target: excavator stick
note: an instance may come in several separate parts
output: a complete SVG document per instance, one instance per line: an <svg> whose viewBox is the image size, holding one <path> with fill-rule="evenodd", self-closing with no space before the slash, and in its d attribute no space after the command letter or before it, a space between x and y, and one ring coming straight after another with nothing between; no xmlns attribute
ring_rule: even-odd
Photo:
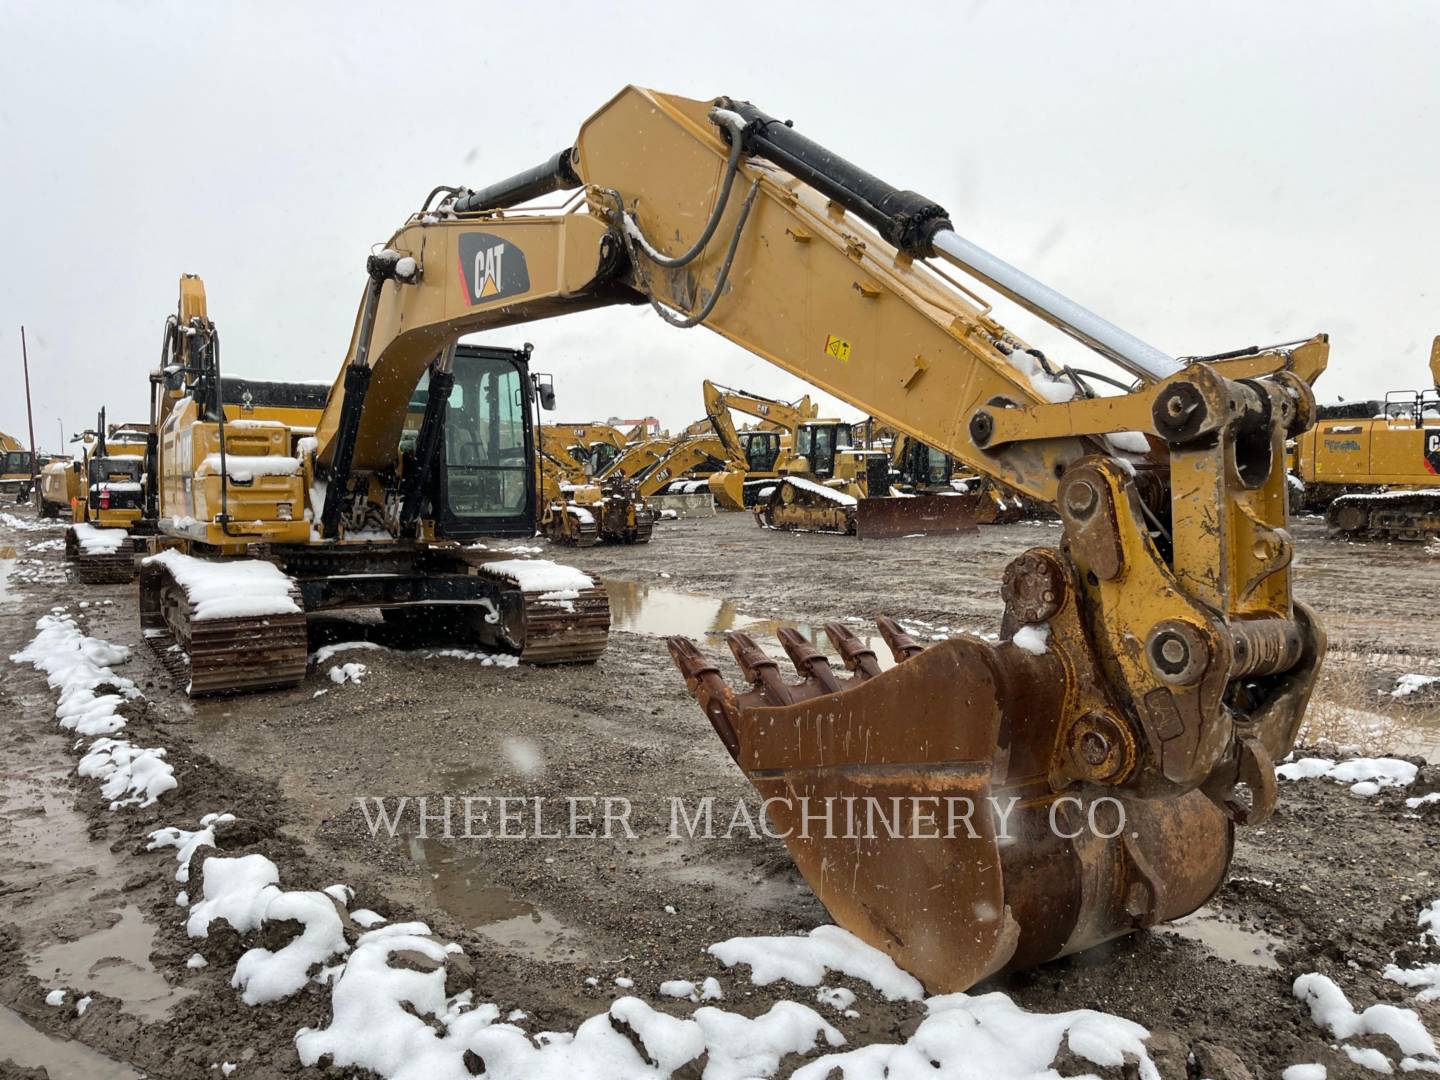
<svg viewBox="0 0 1440 1080"><path fill-rule="evenodd" d="M978 532L977 512L982 508L977 504L982 497L955 495L918 495L907 497L861 498L855 509L856 535L862 539L880 539L919 535L954 535Z"/></svg>

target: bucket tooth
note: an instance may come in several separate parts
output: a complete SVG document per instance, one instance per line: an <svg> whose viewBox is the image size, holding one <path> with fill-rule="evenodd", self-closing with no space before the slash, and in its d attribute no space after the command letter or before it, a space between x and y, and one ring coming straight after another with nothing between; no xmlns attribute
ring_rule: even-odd
<svg viewBox="0 0 1440 1080"><path fill-rule="evenodd" d="M684 678L688 689L700 705L732 758L738 757L739 747L734 727L738 712L734 694L721 675L718 668L705 657L691 640L682 636L672 636L665 639L671 657Z"/></svg>
<svg viewBox="0 0 1440 1080"><path fill-rule="evenodd" d="M897 663L907 660L922 652L924 647L905 632L896 621L885 616L879 616L876 621L877 627Z"/></svg>
<svg viewBox="0 0 1440 1080"><path fill-rule="evenodd" d="M779 705L788 704L796 700L792 690L780 674L778 662L768 655L751 636L740 631L731 631L724 636L744 676L752 685L753 690L762 694L765 703Z"/></svg>
<svg viewBox="0 0 1440 1080"><path fill-rule="evenodd" d="M790 627L782 627L777 632L777 637L799 675L808 683L817 684L820 693L833 693L843 688L834 672L827 658L796 630Z"/></svg>
<svg viewBox="0 0 1440 1080"><path fill-rule="evenodd" d="M858 679L870 678L880 674L880 667L875 652L843 624L837 621L830 621L824 624L825 633L840 656L847 669Z"/></svg>

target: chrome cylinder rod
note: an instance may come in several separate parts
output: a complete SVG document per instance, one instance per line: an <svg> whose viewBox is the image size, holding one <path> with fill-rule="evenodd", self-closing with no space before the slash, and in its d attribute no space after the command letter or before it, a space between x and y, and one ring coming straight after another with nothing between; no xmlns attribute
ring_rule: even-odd
<svg viewBox="0 0 1440 1080"><path fill-rule="evenodd" d="M1162 380L1182 370L1182 365L1174 358L1130 334L1020 270L948 229L939 229L931 239L934 250L947 261L975 277L1034 314L1109 359L1134 376L1150 382Z"/></svg>

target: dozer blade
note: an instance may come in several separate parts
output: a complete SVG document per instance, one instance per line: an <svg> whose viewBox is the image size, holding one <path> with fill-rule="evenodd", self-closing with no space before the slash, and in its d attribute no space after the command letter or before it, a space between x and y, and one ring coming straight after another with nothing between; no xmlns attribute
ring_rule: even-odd
<svg viewBox="0 0 1440 1080"><path fill-rule="evenodd" d="M952 535L978 532L975 501L971 496L918 495L911 497L881 497L860 499L855 512L856 535L862 539L881 539L915 535Z"/></svg>
<svg viewBox="0 0 1440 1080"><path fill-rule="evenodd" d="M1040 963L1196 910L1222 883L1231 852L1231 824L1218 807L1197 790L1176 798L1114 798L1097 813L1083 788L1052 790L1046 776L1068 684L1059 658L963 636L922 648L887 619L880 628L898 663L881 673L870 649L837 623L825 628L851 675L839 679L826 658L800 640L781 640L802 681L782 677L778 662L741 632L727 637L750 689L736 692L689 639L669 638L671 655L723 742L766 802L764 814L835 921L920 978L930 993L962 992L993 973Z"/></svg>

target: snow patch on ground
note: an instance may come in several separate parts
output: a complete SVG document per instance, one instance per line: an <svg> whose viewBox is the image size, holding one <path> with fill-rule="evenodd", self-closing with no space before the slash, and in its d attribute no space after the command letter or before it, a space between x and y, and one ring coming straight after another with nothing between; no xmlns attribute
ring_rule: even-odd
<svg viewBox="0 0 1440 1080"><path fill-rule="evenodd" d="M366 665L356 662L349 662L331 667L328 674L331 681L337 684L353 683L359 684L368 671Z"/></svg>
<svg viewBox="0 0 1440 1080"><path fill-rule="evenodd" d="M1419 767L1409 762L1392 758L1355 758L1337 764L1333 759L1313 757L1300 759L1278 766L1276 770L1277 777L1293 781L1322 778L1349 785L1351 793L1358 796L1373 796L1386 787L1407 786L1414 781Z"/></svg>
<svg viewBox="0 0 1440 1080"><path fill-rule="evenodd" d="M1384 978L1410 988L1420 990L1415 1000L1422 1003L1440 999L1440 963L1426 963L1410 969L1403 969L1394 964L1387 965L1382 974ZM1440 900L1434 900L1418 913L1417 924L1421 929L1420 944L1440 944Z"/></svg>
<svg viewBox="0 0 1440 1080"><path fill-rule="evenodd" d="M144 559L146 565L157 564L165 567L185 590L194 610L193 617L198 620L290 614L301 610L290 595L291 583L289 578L273 564L259 560L241 559L214 561L195 558L170 549Z"/></svg>
<svg viewBox="0 0 1440 1080"><path fill-rule="evenodd" d="M188 881L190 864L194 856L202 847L216 848L214 824L235 821L234 815L229 813L212 813L200 818L200 830L188 831L173 827L167 827L151 832L145 850L150 851L171 847L177 848L176 858L179 866L173 878L177 882L183 884Z"/></svg>
<svg viewBox="0 0 1440 1080"><path fill-rule="evenodd" d="M99 738L91 745L76 767L79 775L101 781L101 795L108 800L111 811L124 807L149 807L163 794L178 787L172 768L165 760L166 752L164 748L138 748L123 739Z"/></svg>
<svg viewBox="0 0 1440 1080"><path fill-rule="evenodd" d="M328 645L319 648L311 657L311 662L317 666L323 664L340 652L358 650L382 650L386 647L367 640L356 640Z"/></svg>
<svg viewBox="0 0 1440 1080"><path fill-rule="evenodd" d="M823 925L804 936L738 937L711 945L707 951L727 967L745 964L750 967L752 984L764 986L781 979L802 986L817 987L824 983L826 971L835 971L869 983L887 999L919 1001L923 998L923 987L919 981L898 967L891 958L838 926Z"/></svg>
<svg viewBox="0 0 1440 1080"><path fill-rule="evenodd" d="M1440 676L1407 673L1399 677L1394 688L1390 693L1391 698L1401 698L1406 697L1426 686L1440 682Z"/></svg>
<svg viewBox="0 0 1440 1080"><path fill-rule="evenodd" d="M330 957L348 951L339 907L332 897L320 891L281 891L277 866L263 855L252 854L233 858L209 857L202 863L203 898L191 906L185 929L191 938L206 938L213 921L224 921L241 935L260 929L266 922L291 920L301 923L304 930L276 952L257 946L240 956L231 983L242 991L242 1000L249 1006L278 1001L302 989L311 979L311 968L324 965Z"/></svg>
<svg viewBox="0 0 1440 1080"><path fill-rule="evenodd" d="M1440 1064L1440 1053L1415 1011L1383 1003L1375 1004L1357 1013L1339 986L1322 974L1311 973L1298 976L1292 988L1295 997L1309 1006L1312 1022L1342 1041L1359 1036L1373 1035L1390 1039L1404 1056L1416 1059L1424 1066ZM1380 1062L1387 1066L1377 1071L1391 1071L1388 1059L1379 1054ZM1352 1060L1358 1061L1354 1054L1350 1054ZM1349 1053L1350 1047L1342 1047Z"/></svg>
<svg viewBox="0 0 1440 1080"><path fill-rule="evenodd" d="M1149 1033L1141 1024L1090 1009L1051 1014L1029 1013L1001 993L997 992L973 997L962 993L933 997L925 1001L928 1016L904 1044L874 1044L844 1053L824 1056L794 1071L792 1080L883 1080L900 1080L947 1076L984 1078L988 1080L1040 1080L1058 1075L1049 1069L1064 1042L1075 1055L1097 1065L1117 1070L1132 1061L1141 1080L1160 1080L1160 1074L1144 1047Z"/></svg>
<svg viewBox="0 0 1440 1080"><path fill-rule="evenodd" d="M88 746L76 769L79 775L101 781L101 795L110 801L110 810L131 806L146 807L154 804L160 795L177 787L172 768L165 760L164 748L137 748L125 740L110 737L125 727L125 720L115 711L123 702L140 696L131 681L115 674L112 667L128 660L130 649L82 634L72 616L44 615L36 622L37 635L23 650L10 656L13 663L27 663L46 674L48 686L60 692L55 715L61 725L83 736L101 736ZM110 687L118 692L96 694L101 685Z"/></svg>

